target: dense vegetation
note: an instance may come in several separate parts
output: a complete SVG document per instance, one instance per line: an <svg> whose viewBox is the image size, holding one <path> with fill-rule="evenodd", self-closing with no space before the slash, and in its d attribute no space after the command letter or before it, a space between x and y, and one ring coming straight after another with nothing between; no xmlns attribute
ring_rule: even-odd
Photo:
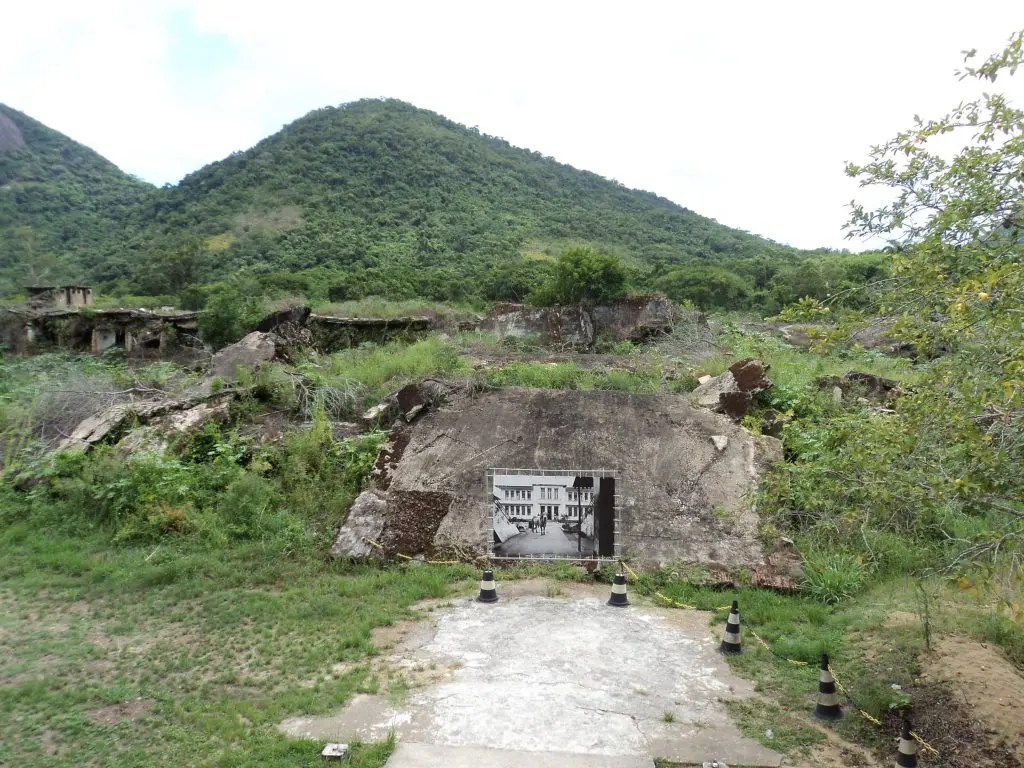
<svg viewBox="0 0 1024 768"><path fill-rule="evenodd" d="M114 243L124 236L123 226L130 211L136 210L153 191L151 186L129 176L90 149L68 139L18 111L0 104L0 114L9 119L20 133L25 146L21 148L0 146L0 291L55 278L82 279L88 276L82 265L99 263Z"/></svg>
<svg viewBox="0 0 1024 768"><path fill-rule="evenodd" d="M24 134L26 148L0 150L0 241L4 254L1 291L15 294L26 281L90 281L104 293L156 295L201 306L217 282L245 278L267 296L301 295L312 301L341 301L369 296L464 301L522 300L553 275L555 261L565 247L582 243L624 263L627 289L639 291L662 289L679 300L694 299L711 307L779 309L794 296L824 297L884 270L881 258L799 251L722 225L647 192L638 192L395 100L368 100L312 112L251 148L200 169L175 186L157 190L128 177L88 149L7 107L0 108ZM705 292L725 276L729 289Z"/></svg>

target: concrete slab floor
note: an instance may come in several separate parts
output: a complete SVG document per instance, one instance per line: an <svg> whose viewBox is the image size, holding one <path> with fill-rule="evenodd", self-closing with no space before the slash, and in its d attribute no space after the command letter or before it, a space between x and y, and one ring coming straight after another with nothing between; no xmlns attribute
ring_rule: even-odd
<svg viewBox="0 0 1024 768"><path fill-rule="evenodd" d="M398 669L442 669L433 684L411 689L403 702L392 703L384 696L356 696L342 712L332 716L289 719L279 726L285 733L328 741L381 740L393 729L402 743L545 753L662 758L683 764L714 760L749 766L779 766L783 756L739 735L721 700L753 696L752 683L734 676L716 649L719 641L711 634L706 613L636 606L623 609L605 606L606 596L562 599L531 595L518 597L508 589L497 604L486 605L463 599L437 614L435 633L415 631L411 642L398 645L393 662Z"/></svg>

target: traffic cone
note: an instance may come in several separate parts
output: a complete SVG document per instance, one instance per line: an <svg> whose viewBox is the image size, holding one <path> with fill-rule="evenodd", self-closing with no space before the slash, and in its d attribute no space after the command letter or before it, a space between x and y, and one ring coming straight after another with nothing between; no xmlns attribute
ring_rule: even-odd
<svg viewBox="0 0 1024 768"><path fill-rule="evenodd" d="M918 764L917 756L918 750L918 746L911 734L911 726L909 720L903 719L901 736L899 740L898 748L895 765L904 768L915 768Z"/></svg>
<svg viewBox="0 0 1024 768"><path fill-rule="evenodd" d="M497 601L498 597L494 580L493 573L490 569L483 572L483 577L480 583L480 592L477 601L484 603L492 603Z"/></svg>
<svg viewBox="0 0 1024 768"><path fill-rule="evenodd" d="M828 654L822 654L819 674L818 699L813 715L820 720L836 720L841 718L843 714L839 701L835 680L829 668Z"/></svg>
<svg viewBox="0 0 1024 768"><path fill-rule="evenodd" d="M719 652L728 655L737 655L741 653L740 627L738 605L738 601L733 601L726 625L723 639L719 648Z"/></svg>
<svg viewBox="0 0 1024 768"><path fill-rule="evenodd" d="M606 605L618 607L625 607L629 605L627 594L626 579L625 575L620 573L615 576L611 590L610 598Z"/></svg>

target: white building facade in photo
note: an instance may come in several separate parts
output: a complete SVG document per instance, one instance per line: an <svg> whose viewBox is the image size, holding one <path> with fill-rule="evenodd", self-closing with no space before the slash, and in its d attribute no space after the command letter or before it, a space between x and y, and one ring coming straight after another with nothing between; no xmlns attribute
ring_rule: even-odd
<svg viewBox="0 0 1024 768"><path fill-rule="evenodd" d="M576 476L528 475L496 475L493 479L493 497L496 507L511 522L526 522L532 519L545 519L549 521L572 522L592 517L595 488L572 488Z"/></svg>

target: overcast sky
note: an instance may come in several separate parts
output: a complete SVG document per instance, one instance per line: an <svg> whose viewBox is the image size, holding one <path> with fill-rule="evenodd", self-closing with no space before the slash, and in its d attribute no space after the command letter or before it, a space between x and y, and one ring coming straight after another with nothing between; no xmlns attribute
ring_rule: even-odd
<svg viewBox="0 0 1024 768"><path fill-rule="evenodd" d="M992 53L1024 22L1021 0L802 2L559 2L388 2L212 0L36 0L4 4L0 73L0 99L98 151L126 171L157 184L172 183L203 165L250 146L312 109L368 97L396 97L559 160L659 194L720 222L801 247L856 247L840 232L857 185L843 176L843 161L864 159L869 148L909 125L914 113L933 117L970 93L952 77L966 47ZM1024 96L1024 74L999 87Z"/></svg>

